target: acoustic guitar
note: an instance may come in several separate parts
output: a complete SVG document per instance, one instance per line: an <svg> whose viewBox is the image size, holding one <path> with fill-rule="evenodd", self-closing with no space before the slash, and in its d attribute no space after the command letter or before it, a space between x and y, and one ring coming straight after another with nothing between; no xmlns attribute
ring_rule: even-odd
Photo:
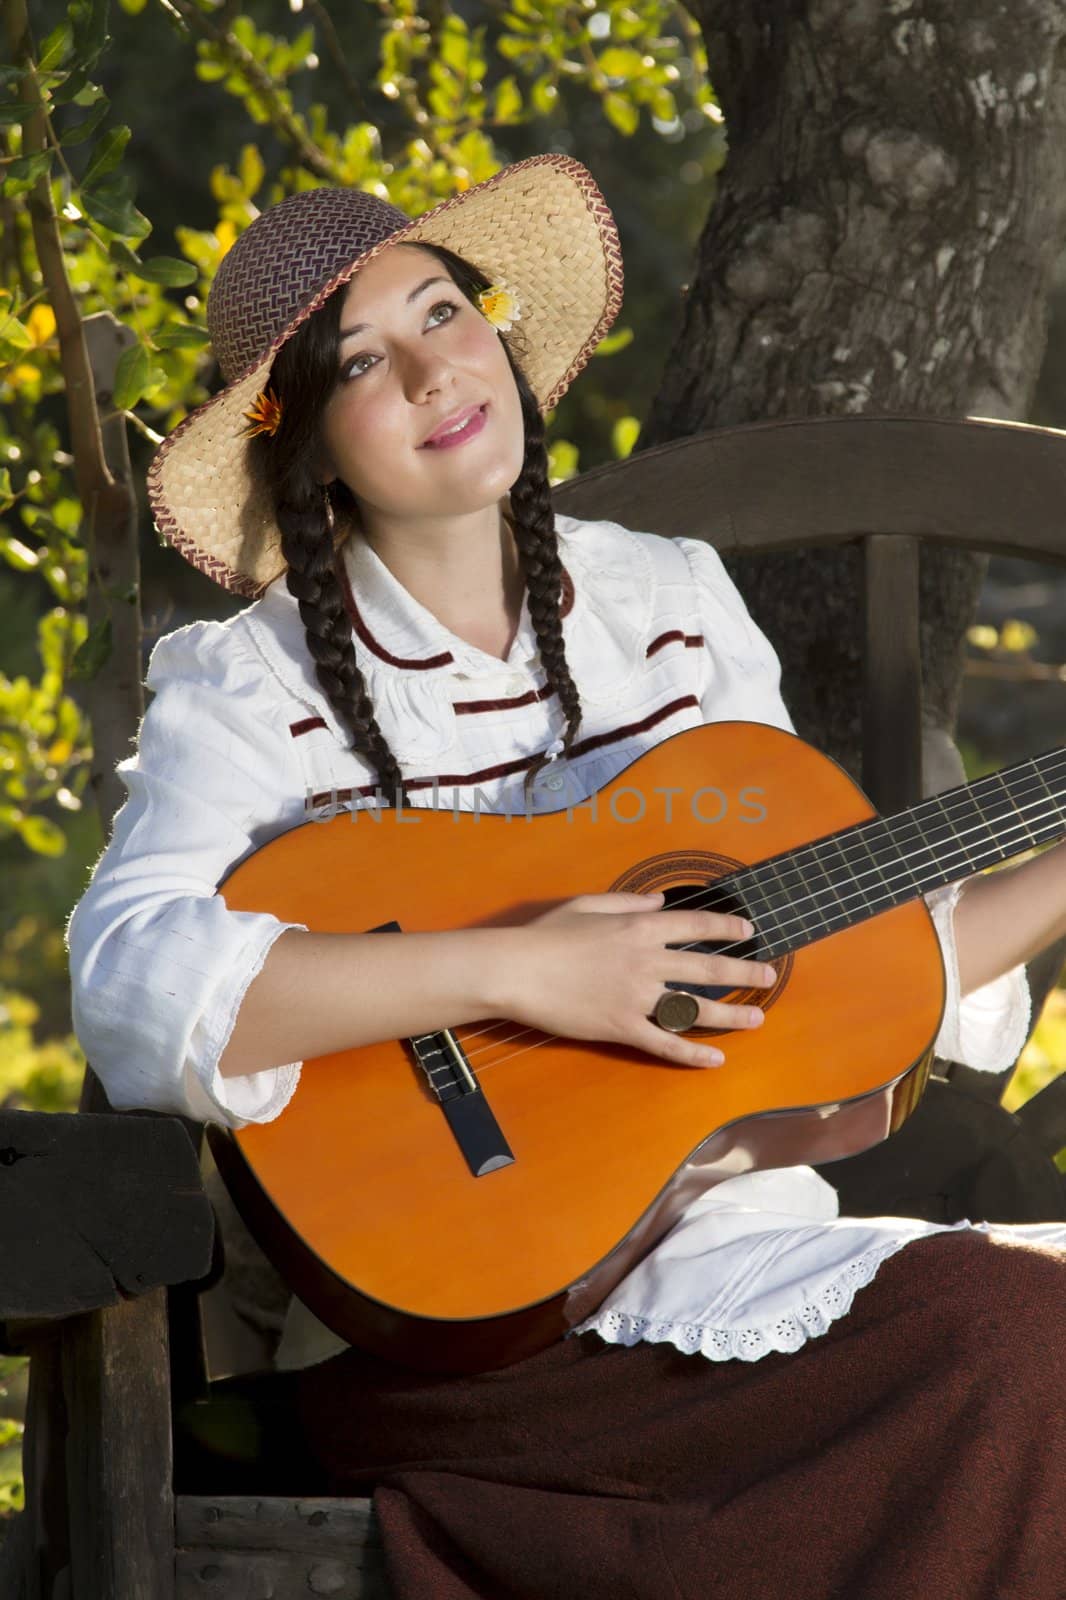
<svg viewBox="0 0 1066 1600"><path fill-rule="evenodd" d="M577 893L663 889L668 903L740 913L756 930L744 944L698 945L774 964L773 989L700 991L765 1009L763 1026L718 1037L727 1061L715 1071L673 1066L638 1050L552 1036L499 1017L407 1037L307 1060L295 1095L276 1120L233 1131L209 1124L211 1152L251 1232L298 1295L342 1339L413 1367L462 1373L504 1366L549 1345L586 1316L710 1185L752 1169L831 1161L870 1147L898 1128L922 1095L943 1013L946 976L925 893L1066 834L1066 748L1055 749L881 819L848 773L797 736L764 723L710 723L659 742L586 802L555 811L459 811L445 788L434 806L345 810L291 829L243 861L219 888L230 909L266 911L315 931L399 933L521 923Z"/></svg>

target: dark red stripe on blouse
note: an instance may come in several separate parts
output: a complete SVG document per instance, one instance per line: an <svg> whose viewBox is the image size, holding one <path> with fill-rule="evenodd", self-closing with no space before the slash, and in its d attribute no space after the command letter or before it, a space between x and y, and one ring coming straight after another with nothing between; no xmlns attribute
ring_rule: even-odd
<svg viewBox="0 0 1066 1600"><path fill-rule="evenodd" d="M455 660L450 650L422 660L396 657L374 637L362 616L352 591L341 548L334 552L334 568L341 586L344 602L356 634L369 650L390 665L410 670L428 670L452 664ZM568 571L563 565L561 576L560 603L560 619L565 618L572 608L574 601L574 584Z"/></svg>
<svg viewBox="0 0 1066 1600"><path fill-rule="evenodd" d="M698 697L686 694L637 722L576 742L570 753L571 760L589 751L600 748L657 725L680 710L699 706ZM404 786L408 792L433 788L434 784L455 788L481 783L527 770L539 757L539 753L533 756L495 765L470 774L439 774L435 777L408 780ZM313 795L307 805L311 808L352 798L356 794L366 797L373 795L378 787L377 783L363 786L320 792Z"/></svg>
<svg viewBox="0 0 1066 1600"><path fill-rule="evenodd" d="M546 683L540 690L528 690L518 697L491 700L459 701L453 703L453 709L456 714L471 714L496 710L515 708L547 699L555 690Z"/></svg>
<svg viewBox="0 0 1066 1600"><path fill-rule="evenodd" d="M702 635L686 635L680 630L670 630L660 635L649 644L646 651L646 659L650 657L669 642L676 641L682 641L686 647L698 647L704 645L704 639Z"/></svg>
<svg viewBox="0 0 1066 1600"><path fill-rule="evenodd" d="M327 724L324 718L317 716L312 716L290 724L290 733L295 738L320 727L325 728Z"/></svg>

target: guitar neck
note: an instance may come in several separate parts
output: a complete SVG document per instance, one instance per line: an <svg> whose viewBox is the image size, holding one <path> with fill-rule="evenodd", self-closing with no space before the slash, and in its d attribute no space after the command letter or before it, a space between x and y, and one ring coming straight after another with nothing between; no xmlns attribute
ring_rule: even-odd
<svg viewBox="0 0 1066 1600"><path fill-rule="evenodd" d="M867 821L757 863L714 885L713 901L720 904L724 887L757 926L759 952L768 957L782 955L1066 834L1066 750L1064 746L935 795L900 813Z"/></svg>

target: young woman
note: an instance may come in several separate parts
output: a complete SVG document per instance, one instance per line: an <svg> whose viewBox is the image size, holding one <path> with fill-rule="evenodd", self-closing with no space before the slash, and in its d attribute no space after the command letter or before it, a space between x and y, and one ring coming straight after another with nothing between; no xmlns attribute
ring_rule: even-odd
<svg viewBox="0 0 1066 1600"><path fill-rule="evenodd" d="M556 810L592 795L657 741L710 720L743 719L791 729L774 653L710 545L552 514L542 422L606 332L621 302L621 269L613 221L587 171L554 155L521 163L415 220L361 191L312 190L262 214L224 258L208 303L209 328L227 386L171 435L153 465L149 489L160 530L194 565L253 602L227 623L195 622L158 641L147 674L155 695L123 773L130 794L68 928L76 1030L115 1107L152 1106L235 1127L283 1116L305 1061L342 1049L495 1016L568 1037L636 1046L674 1070L714 1067L723 1054L668 1028L659 1004L668 983L752 987L772 978L756 962L668 947L745 937L739 917L665 908L661 896L587 893L519 927L375 936L318 933L267 914L229 911L217 887L245 855L329 805L394 804ZM279 1364L296 1367L306 1434L339 1493L375 1493L393 1584L400 1597L847 1597L1060 1595L1065 1562L1066 1406L1062 1355L1066 1228L941 1228L901 1218L840 1219L834 1191L808 1167L743 1175L709 1190L571 1338L505 1369L466 1379L428 1376L345 1346L306 1316ZM1014 1060L1030 1021L1024 963L1066 930L1066 848L929 895L949 987L938 1053L995 1071ZM758 1010L699 998L697 1025L731 1032L762 1024Z"/></svg>

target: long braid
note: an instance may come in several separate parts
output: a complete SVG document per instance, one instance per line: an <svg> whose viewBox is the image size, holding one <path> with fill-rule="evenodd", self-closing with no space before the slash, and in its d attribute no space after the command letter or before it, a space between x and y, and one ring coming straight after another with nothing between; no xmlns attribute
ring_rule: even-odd
<svg viewBox="0 0 1066 1600"><path fill-rule="evenodd" d="M525 425L525 454L522 471L510 493L514 522L514 534L528 594L530 619L535 630L548 682L556 692L568 721L563 743L563 755L568 755L580 726L582 712L578 691L570 672L565 653L561 613L562 570L551 499L543 417L526 383L518 382ZM551 758L544 751L527 772L524 782L526 796L534 779Z"/></svg>
<svg viewBox="0 0 1066 1600"><path fill-rule="evenodd" d="M269 486L280 534L288 589L297 601L318 682L352 739L351 747L374 767L385 798L401 805L407 800L403 774L374 715L373 704L356 661L351 625L334 565L334 539L329 503L309 464L314 461L322 412L337 380L340 318L345 291L343 287L281 347L270 377L283 402L282 423L274 437L259 436L247 441L253 461ZM560 611L562 575L550 493L544 422L538 403L512 350L513 335L502 340L519 392L525 429L525 452L522 470L510 493L516 545L528 595L530 612L548 682L558 695L567 718L564 755L571 749L582 717L579 697L566 660ZM479 269L443 247L423 243L420 247L439 258L471 303L491 282ZM332 495L337 514L357 521L359 507L344 484L336 483ZM550 758L544 751L526 773L526 790Z"/></svg>
<svg viewBox="0 0 1066 1600"><path fill-rule="evenodd" d="M352 736L351 748L366 757L376 770L384 796L401 805L406 797L403 778L398 764L376 720L373 705L355 656L351 620L347 613L333 563L333 536L326 495L311 479L308 494L297 501L290 495L276 502L282 552L287 563L286 584L298 604L309 651L315 662L317 679L335 712Z"/></svg>

